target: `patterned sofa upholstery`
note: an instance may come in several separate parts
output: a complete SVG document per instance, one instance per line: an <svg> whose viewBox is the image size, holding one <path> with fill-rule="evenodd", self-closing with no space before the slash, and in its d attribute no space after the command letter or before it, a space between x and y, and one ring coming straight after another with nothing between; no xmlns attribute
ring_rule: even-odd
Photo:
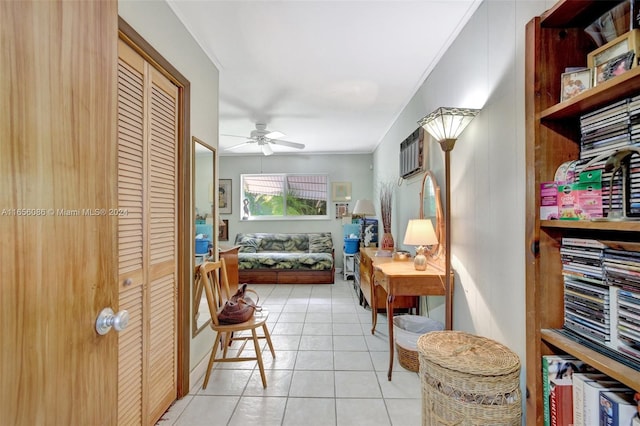
<svg viewBox="0 0 640 426"><path fill-rule="evenodd" d="M236 235L235 245L239 246L239 279L241 283L249 283L253 284L268 283L274 284L285 283L333 283L335 270L334 251L332 236L330 232L321 233L240 233Z"/></svg>

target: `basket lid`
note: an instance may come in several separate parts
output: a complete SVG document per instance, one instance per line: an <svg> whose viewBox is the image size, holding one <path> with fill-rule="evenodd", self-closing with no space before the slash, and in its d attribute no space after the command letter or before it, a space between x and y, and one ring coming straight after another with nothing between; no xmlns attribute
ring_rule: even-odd
<svg viewBox="0 0 640 426"><path fill-rule="evenodd" d="M489 376L504 375L512 373L520 369L520 361L518 356L506 346L487 338L470 334L460 331L435 331L422 335L418 340L417 344L420 355L429 361L449 370L478 375Z"/></svg>

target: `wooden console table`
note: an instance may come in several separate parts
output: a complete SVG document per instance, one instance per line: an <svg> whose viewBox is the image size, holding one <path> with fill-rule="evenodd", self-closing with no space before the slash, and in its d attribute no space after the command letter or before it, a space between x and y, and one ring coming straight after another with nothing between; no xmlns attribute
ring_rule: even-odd
<svg viewBox="0 0 640 426"><path fill-rule="evenodd" d="M373 286L376 291L371 292L373 302L372 306L376 306L376 300L378 296L378 288L384 291L386 295L386 307L388 323L389 357L388 381L391 381L394 356L393 314L395 305L395 299L399 296L420 296L441 295L445 296L445 329L451 329L452 325L453 278L445 279L445 269L439 265L429 264L425 271L416 271L412 261L393 261L389 258L379 258L374 256L376 250L368 249L363 249L373 262ZM374 334L378 316L374 313L372 328Z"/></svg>

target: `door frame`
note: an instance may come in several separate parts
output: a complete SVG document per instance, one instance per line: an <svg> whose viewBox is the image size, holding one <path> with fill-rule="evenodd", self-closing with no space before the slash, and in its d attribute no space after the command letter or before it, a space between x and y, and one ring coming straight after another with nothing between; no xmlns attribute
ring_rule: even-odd
<svg viewBox="0 0 640 426"><path fill-rule="evenodd" d="M124 19L118 16L118 36L176 85L179 91L178 106L178 201L182 205L178 207L178 233L183 238L178 238L178 269L177 292L178 303L177 338L177 398L180 399L188 394L190 386L189 381L189 367L191 335L190 330L190 285L191 281L190 266L190 256L186 255L191 246L190 209L191 148L190 129L190 82L139 34L124 20Z"/></svg>

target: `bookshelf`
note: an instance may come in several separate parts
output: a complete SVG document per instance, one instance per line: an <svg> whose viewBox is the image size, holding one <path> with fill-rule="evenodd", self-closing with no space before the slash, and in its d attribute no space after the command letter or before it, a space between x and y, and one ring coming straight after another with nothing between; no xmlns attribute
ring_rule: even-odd
<svg viewBox="0 0 640 426"><path fill-rule="evenodd" d="M543 425L542 377L542 355L567 353L580 359L636 391L640 391L640 372L600 352L556 332L563 326L564 314L562 266L560 254L562 237L588 238L615 241L640 242L640 223L540 220L539 209L540 183L554 180L555 171L563 162L578 159L580 149L580 116L617 101L640 94L640 66L596 86L560 104L560 78L566 67L586 66L588 53L597 47L583 30L587 25L620 1L562 0L541 16L533 18L526 26L525 84L527 203L526 231L528 247L526 258L526 309L527 425Z"/></svg>

